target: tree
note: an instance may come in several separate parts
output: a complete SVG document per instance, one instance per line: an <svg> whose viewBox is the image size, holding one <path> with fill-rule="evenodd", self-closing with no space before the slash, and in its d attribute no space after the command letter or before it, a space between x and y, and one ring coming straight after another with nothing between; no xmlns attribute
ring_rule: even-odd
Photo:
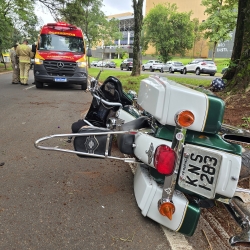
<svg viewBox="0 0 250 250"><path fill-rule="evenodd" d="M71 1L63 0L36 0L36 3L40 3L49 11L51 15L54 19L54 20L59 21L60 17L59 19L60 14L60 10L64 9L64 8L66 4L67 3Z"/></svg>
<svg viewBox="0 0 250 250"><path fill-rule="evenodd" d="M194 34L193 41L193 50L192 55L193 57L197 56L195 54L196 49L197 51L196 44L202 39L203 35L202 32L200 30L200 26L199 19L197 18L195 18L192 20L194 29L193 30ZM200 51L199 56L201 56L203 41L202 42L200 46L199 51Z"/></svg>
<svg viewBox="0 0 250 250"><path fill-rule="evenodd" d="M177 8L176 4L159 4L154 7L148 14L144 21L144 32L145 46L148 46L150 44L154 46L159 57L163 62L170 60L173 54L179 54L184 55L186 50L192 48L193 44L193 24L190 19L191 12L187 13L183 13L177 12Z"/></svg>
<svg viewBox="0 0 250 250"><path fill-rule="evenodd" d="M59 10L64 19L68 22L76 25L82 29L86 39L89 48L96 45L101 42L105 45L113 44L113 41L118 39L122 36L119 30L118 20L112 19L108 20L100 8L102 7L102 0L75 0L72 2L66 3L65 9ZM90 65L90 61L88 64Z"/></svg>
<svg viewBox="0 0 250 250"><path fill-rule="evenodd" d="M24 38L31 37L34 33L35 28L37 24L37 20L36 16L34 12L34 2L31 0L0 0L0 24L1 22L0 29L0 52L5 51L10 48L12 44L17 42L21 42L20 40Z"/></svg>
<svg viewBox="0 0 250 250"><path fill-rule="evenodd" d="M230 34L234 29L236 24L237 12L237 0L202 0L202 5L206 7L205 13L208 14L208 18L200 25L200 29L204 31L204 38L208 40L213 43L213 47L212 58L214 60L216 48L219 42L227 40L230 38Z"/></svg>
<svg viewBox="0 0 250 250"><path fill-rule="evenodd" d="M108 45L112 45L114 44L114 40L117 40L123 37L119 29L119 21L113 18L110 20L105 20L102 24L99 29L99 37L101 37L101 39L103 46L103 54L104 54L106 46ZM102 57L103 59L103 56Z"/></svg>
<svg viewBox="0 0 250 250"><path fill-rule="evenodd" d="M140 61L141 55L141 36L143 21L143 12L142 14L143 8L143 4L144 0L132 0L132 4L134 11L134 24L135 22L134 30L134 34L133 53L133 66L131 74L131 76L136 76L140 75L141 69L141 59Z"/></svg>
<svg viewBox="0 0 250 250"><path fill-rule="evenodd" d="M227 89L239 90L247 88L249 86L250 78L250 0L238 0L238 13L236 29L234 45L230 63L229 68L223 78L227 80Z"/></svg>

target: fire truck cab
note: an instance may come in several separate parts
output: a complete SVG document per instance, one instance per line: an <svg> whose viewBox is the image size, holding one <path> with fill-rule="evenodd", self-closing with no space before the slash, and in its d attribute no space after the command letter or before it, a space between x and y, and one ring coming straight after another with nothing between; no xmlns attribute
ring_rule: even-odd
<svg viewBox="0 0 250 250"><path fill-rule="evenodd" d="M63 22L58 22L56 23L48 23L42 27L38 40L34 62L34 77L36 88L43 88L43 84L57 83L58 84L67 83L81 85L81 89L86 90L88 74L87 66L86 49L84 41L84 37L81 29L73 25Z"/></svg>

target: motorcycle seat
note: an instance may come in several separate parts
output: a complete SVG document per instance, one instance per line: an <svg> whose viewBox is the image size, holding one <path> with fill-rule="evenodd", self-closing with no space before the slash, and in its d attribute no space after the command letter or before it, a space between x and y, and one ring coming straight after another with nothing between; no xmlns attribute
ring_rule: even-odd
<svg viewBox="0 0 250 250"><path fill-rule="evenodd" d="M132 103L133 103L131 99L129 99L123 91L122 85L120 81L115 77L111 76L109 76L103 83L100 88L104 96L104 99L108 100L112 102L121 102L122 105L132 105Z"/></svg>
<svg viewBox="0 0 250 250"><path fill-rule="evenodd" d="M117 135L117 142L119 150L123 153L126 154L130 155L133 154L133 144L135 140L135 135L131 134L121 134ZM141 117L126 123L121 126L121 130L124 131L135 130L149 127L148 118L149 117L143 116Z"/></svg>

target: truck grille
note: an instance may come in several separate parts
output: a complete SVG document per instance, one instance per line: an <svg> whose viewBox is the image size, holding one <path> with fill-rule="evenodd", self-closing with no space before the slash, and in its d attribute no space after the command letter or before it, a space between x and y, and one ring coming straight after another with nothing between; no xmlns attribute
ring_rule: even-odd
<svg viewBox="0 0 250 250"><path fill-rule="evenodd" d="M43 63L46 70L49 75L54 76L73 76L76 68L76 63L74 62L56 61L51 61L45 60Z"/></svg>

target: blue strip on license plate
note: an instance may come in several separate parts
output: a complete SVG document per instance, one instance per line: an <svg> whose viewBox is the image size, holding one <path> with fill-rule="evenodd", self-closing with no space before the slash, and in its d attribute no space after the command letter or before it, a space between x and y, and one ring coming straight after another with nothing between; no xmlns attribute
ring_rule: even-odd
<svg viewBox="0 0 250 250"><path fill-rule="evenodd" d="M55 80L54 78L55 82L67 82L67 78L55 78Z"/></svg>

